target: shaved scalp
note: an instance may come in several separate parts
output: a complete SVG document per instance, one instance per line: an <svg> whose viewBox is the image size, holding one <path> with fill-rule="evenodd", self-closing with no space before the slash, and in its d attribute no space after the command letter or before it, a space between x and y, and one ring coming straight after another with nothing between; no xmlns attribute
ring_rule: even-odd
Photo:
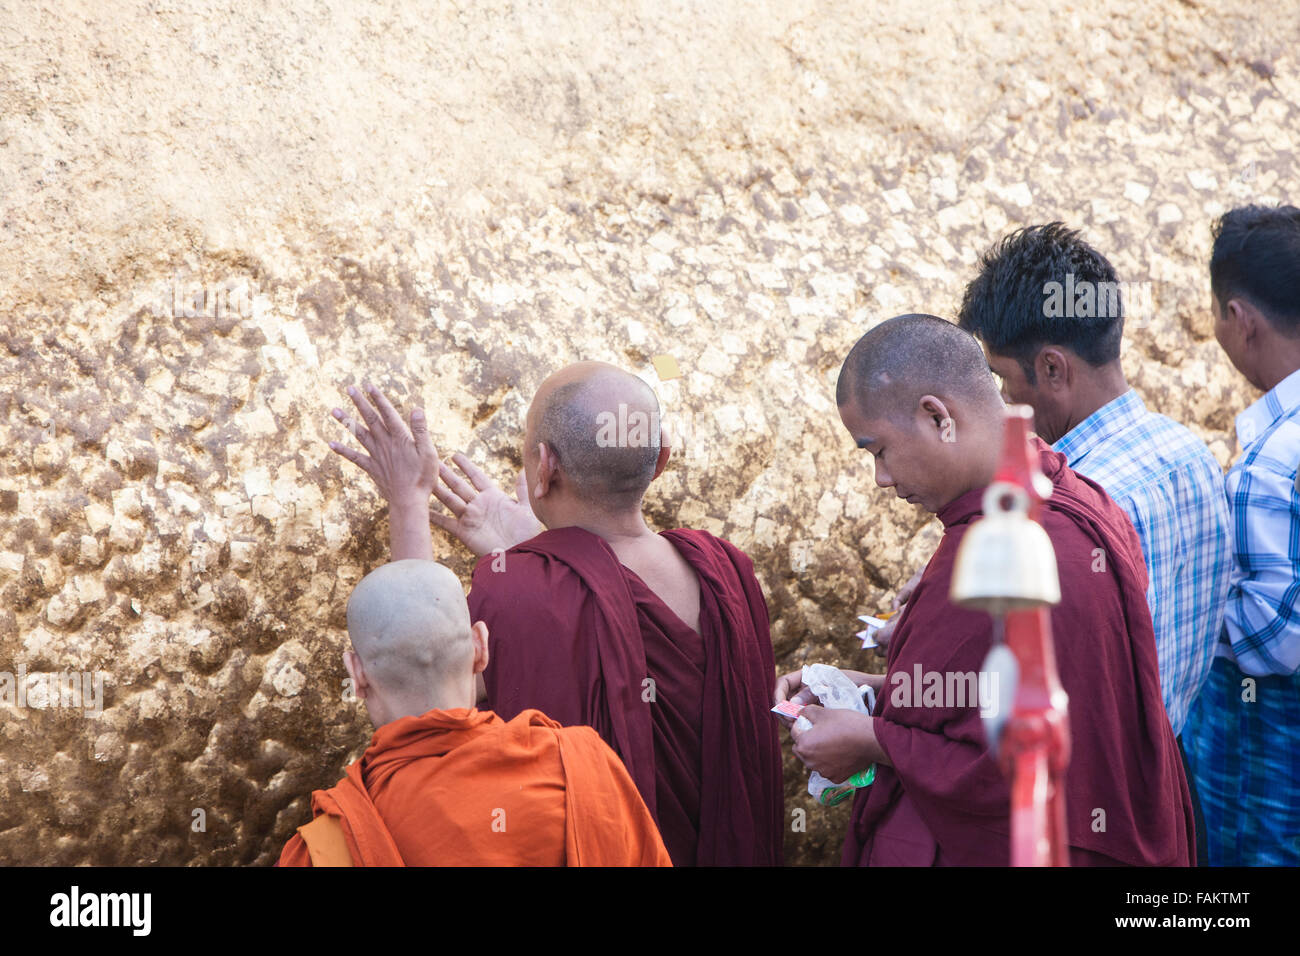
<svg viewBox="0 0 1300 956"><path fill-rule="evenodd" d="M430 560L408 559L385 564L368 574L354 589L347 605L347 625L354 651L360 658L371 681L386 692L401 697L429 695L448 681L470 674L473 657L469 611L460 582L450 570Z"/></svg>
<svg viewBox="0 0 1300 956"><path fill-rule="evenodd" d="M970 334L942 318L926 314L906 314L881 322L858 340L843 364L837 384L836 403L842 407L854 401L861 412L872 417L883 415L897 422L909 420L921 397L929 393L943 399L965 399L994 409L1001 406L1000 393L980 344Z"/></svg>
<svg viewBox="0 0 1300 956"><path fill-rule="evenodd" d="M612 365L585 363L557 373L558 382L542 392L537 440L548 445L580 499L615 509L637 506L654 477L660 450L660 408L654 391L641 379Z"/></svg>

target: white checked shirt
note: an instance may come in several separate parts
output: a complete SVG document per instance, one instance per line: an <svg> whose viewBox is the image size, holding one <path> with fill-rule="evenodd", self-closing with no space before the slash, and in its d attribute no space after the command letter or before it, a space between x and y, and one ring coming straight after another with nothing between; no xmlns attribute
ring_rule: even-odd
<svg viewBox="0 0 1300 956"><path fill-rule="evenodd" d="M1227 493L1232 515L1235 542L1235 563L1228 600L1225 639L1220 653L1235 659L1242 672L1249 675L1292 674L1300 667L1300 493L1296 469L1300 462L1300 371L1295 371L1237 417L1236 430L1243 453L1227 474Z"/></svg>
<svg viewBox="0 0 1300 956"><path fill-rule="evenodd" d="M1054 449L1066 455L1069 466L1097 483L1128 513L1141 542L1149 577L1147 599L1152 614L1164 702L1175 735L1181 733L1189 709L1209 674L1222 628L1232 566L1232 536L1222 471L1205 444L1184 426L1149 410L1132 388L1088 417L1055 443Z"/></svg>

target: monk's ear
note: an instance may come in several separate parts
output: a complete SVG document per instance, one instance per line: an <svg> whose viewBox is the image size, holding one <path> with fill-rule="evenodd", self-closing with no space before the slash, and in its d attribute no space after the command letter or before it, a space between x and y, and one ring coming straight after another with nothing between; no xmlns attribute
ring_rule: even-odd
<svg viewBox="0 0 1300 956"><path fill-rule="evenodd" d="M918 404L918 414L921 419L923 427L927 432L934 432L941 441L951 443L956 441L954 421L943 401L935 395L927 394L921 397Z"/></svg>
<svg viewBox="0 0 1300 956"><path fill-rule="evenodd" d="M657 479L663 471L670 457L671 451L671 447L669 435L666 429L660 428L660 448L653 477Z"/></svg>
<svg viewBox="0 0 1300 956"><path fill-rule="evenodd" d="M549 491L558 463L554 455L544 442L537 445L539 458L536 476L536 485L532 494L535 499L544 497Z"/></svg>
<svg viewBox="0 0 1300 956"><path fill-rule="evenodd" d="M473 624L471 630L471 640L474 649L473 664L473 674L481 674L487 667L489 660L488 641L489 633L486 623L481 620Z"/></svg>
<svg viewBox="0 0 1300 956"><path fill-rule="evenodd" d="M346 650L343 655L344 666L352 682L354 693L358 700L363 700L368 694L369 687L363 664L353 650Z"/></svg>

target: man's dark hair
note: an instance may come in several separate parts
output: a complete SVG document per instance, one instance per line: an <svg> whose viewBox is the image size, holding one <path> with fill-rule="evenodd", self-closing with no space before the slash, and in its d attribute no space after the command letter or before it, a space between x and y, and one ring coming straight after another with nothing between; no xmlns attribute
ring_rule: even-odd
<svg viewBox="0 0 1300 956"><path fill-rule="evenodd" d="M1233 298L1243 298L1260 311L1275 328L1288 336L1300 335L1300 208L1288 205L1273 207L1250 205L1230 210L1218 219L1213 228L1214 243L1210 263L1212 293L1222 309Z"/></svg>
<svg viewBox="0 0 1300 956"><path fill-rule="evenodd" d="M981 257L979 273L966 289L958 317L960 327L980 338L993 353L1018 359L1030 385L1036 382L1032 361L1040 348L1050 344L1065 346L1096 368L1119 358L1123 326L1123 309L1117 275L1109 260L1061 222L1025 227L1003 238Z"/></svg>

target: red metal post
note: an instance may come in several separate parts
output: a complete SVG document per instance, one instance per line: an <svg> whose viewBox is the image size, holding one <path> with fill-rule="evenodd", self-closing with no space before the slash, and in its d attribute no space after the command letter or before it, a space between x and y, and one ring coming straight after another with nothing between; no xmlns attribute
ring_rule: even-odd
<svg viewBox="0 0 1300 956"><path fill-rule="evenodd" d="M1011 776L1011 866L1068 866L1063 783L1069 755L1068 698L1061 685L1055 661L1048 607L1008 612L1005 618L1005 642L1019 661L1019 679L1010 716L1003 730L998 750L1002 768ZM1007 481L1025 488L1030 498L1029 518L1038 520L1050 486L1038 466L1038 457L1028 439L1033 415L1025 405L1008 408L1001 461L994 481Z"/></svg>

